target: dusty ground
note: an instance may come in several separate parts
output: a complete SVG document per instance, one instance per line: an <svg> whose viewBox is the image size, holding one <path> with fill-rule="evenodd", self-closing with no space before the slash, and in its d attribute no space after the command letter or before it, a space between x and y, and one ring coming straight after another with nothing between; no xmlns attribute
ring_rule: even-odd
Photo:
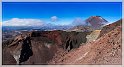
<svg viewBox="0 0 124 67"><path fill-rule="evenodd" d="M121 39L121 29L122 28L118 27L117 28L105 35L99 39L95 41L87 43L87 44L80 46L80 48L76 49L73 50L66 54L61 55L61 57L56 57L60 59L52 59L52 63L51 61L50 64L119 64L123 63L121 61L122 58L121 51L122 44Z"/></svg>

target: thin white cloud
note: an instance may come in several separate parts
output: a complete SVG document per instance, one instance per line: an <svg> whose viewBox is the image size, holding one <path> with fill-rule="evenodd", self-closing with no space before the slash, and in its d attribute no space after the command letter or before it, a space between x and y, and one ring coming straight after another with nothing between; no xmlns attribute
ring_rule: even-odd
<svg viewBox="0 0 124 67"><path fill-rule="evenodd" d="M12 18L12 19L5 21L3 21L2 25L5 26L42 26L44 24L42 20L36 19L22 19L16 18Z"/></svg>
<svg viewBox="0 0 124 67"><path fill-rule="evenodd" d="M51 19L52 22L54 22L58 21L58 17L56 16L52 16Z"/></svg>
<svg viewBox="0 0 124 67"><path fill-rule="evenodd" d="M84 25L86 23L81 19L83 18L78 17L77 19L76 17L72 23L74 25Z"/></svg>

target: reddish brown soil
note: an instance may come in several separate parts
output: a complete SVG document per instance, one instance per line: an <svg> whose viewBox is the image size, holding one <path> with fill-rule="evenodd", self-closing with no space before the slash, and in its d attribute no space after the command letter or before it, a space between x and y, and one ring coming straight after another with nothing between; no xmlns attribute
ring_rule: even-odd
<svg viewBox="0 0 124 67"><path fill-rule="evenodd" d="M100 33L99 37L100 37L109 32L113 30L118 26L121 26L122 24L122 20L123 19L119 20L111 24L104 26Z"/></svg>
<svg viewBox="0 0 124 67"><path fill-rule="evenodd" d="M122 28L118 27L117 28L110 32L105 35L99 39L95 41L88 43L84 45L80 46L80 48L76 49L73 50L66 54L60 56L60 54L57 58L59 59L52 59L52 62L49 62L49 64L119 64L123 63L121 61L122 58L121 51L122 53L121 49L122 45L121 38L122 33L121 35L121 29Z"/></svg>
<svg viewBox="0 0 124 67"><path fill-rule="evenodd" d="M62 39L61 32L59 31L53 31L48 33L42 34L42 35L47 37L55 41L57 45L61 45L62 43Z"/></svg>
<svg viewBox="0 0 124 67"><path fill-rule="evenodd" d="M5 48L3 51L2 56L2 64L4 65L8 64L11 65L16 64L16 62L14 58L10 53L9 49ZM9 59L9 60L8 61L8 59Z"/></svg>

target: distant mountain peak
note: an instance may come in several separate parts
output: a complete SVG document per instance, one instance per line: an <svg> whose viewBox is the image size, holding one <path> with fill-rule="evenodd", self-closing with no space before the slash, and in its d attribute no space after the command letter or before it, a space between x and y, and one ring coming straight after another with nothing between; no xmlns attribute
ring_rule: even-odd
<svg viewBox="0 0 124 67"><path fill-rule="evenodd" d="M90 25L95 28L98 28L106 24L107 23L109 22L100 16L92 16L87 19L85 21L87 25Z"/></svg>

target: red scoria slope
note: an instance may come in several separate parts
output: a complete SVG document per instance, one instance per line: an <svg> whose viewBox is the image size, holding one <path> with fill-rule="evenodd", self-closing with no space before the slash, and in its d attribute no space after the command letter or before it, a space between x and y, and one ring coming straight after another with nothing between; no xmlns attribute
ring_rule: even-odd
<svg viewBox="0 0 124 67"><path fill-rule="evenodd" d="M118 26L121 26L122 24L122 20L123 19L119 20L111 24L104 26L100 33L99 37L100 37L109 32L113 30Z"/></svg>
<svg viewBox="0 0 124 67"><path fill-rule="evenodd" d="M66 54L61 55L61 58L59 55L58 60L56 55L56 58L51 60L52 61L48 63L51 64L121 64L122 62L121 63L122 56L121 51L122 53L121 49L122 45L121 38L122 40L121 36L122 34L121 27L119 26L115 28L115 29L104 35L95 41L87 43L88 44L83 45L78 48L73 50Z"/></svg>

